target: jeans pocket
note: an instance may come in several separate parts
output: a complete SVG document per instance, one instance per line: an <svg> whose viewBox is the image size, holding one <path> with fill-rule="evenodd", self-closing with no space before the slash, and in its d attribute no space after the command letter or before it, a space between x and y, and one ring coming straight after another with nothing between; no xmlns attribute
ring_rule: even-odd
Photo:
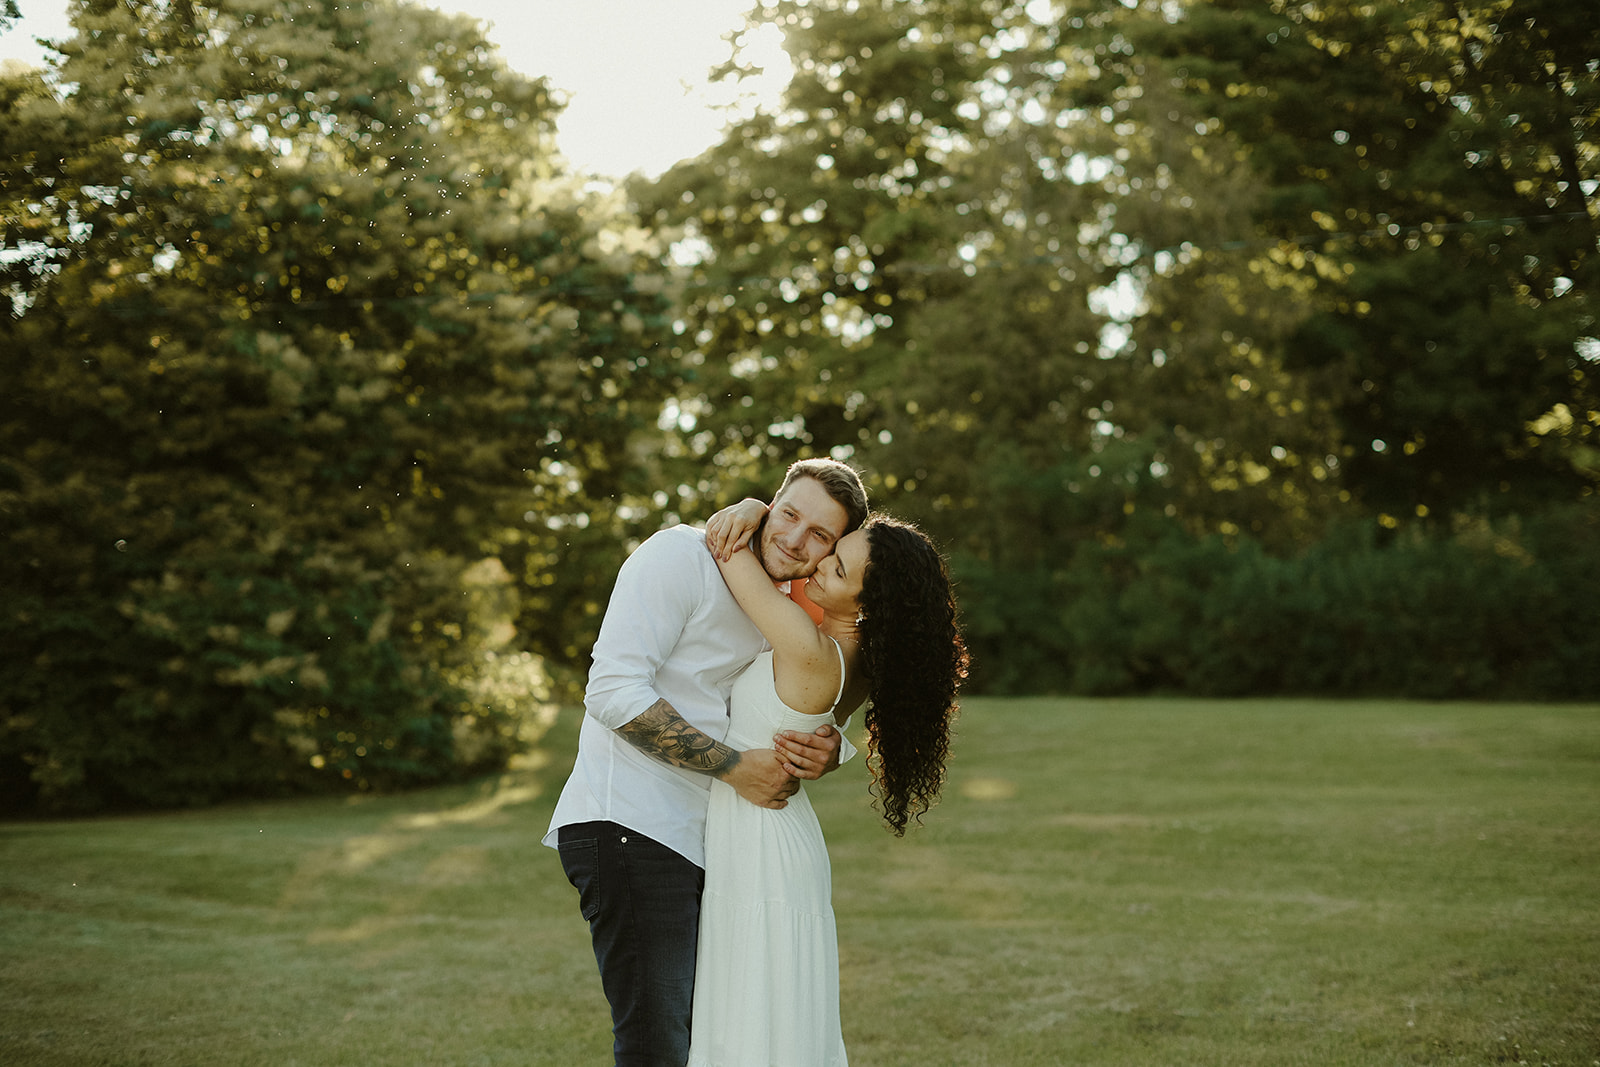
<svg viewBox="0 0 1600 1067"><path fill-rule="evenodd" d="M572 840L560 840L558 850L564 871L570 883L580 892L580 911L584 920L593 922L600 909L601 901L599 842L596 838L583 838Z"/></svg>

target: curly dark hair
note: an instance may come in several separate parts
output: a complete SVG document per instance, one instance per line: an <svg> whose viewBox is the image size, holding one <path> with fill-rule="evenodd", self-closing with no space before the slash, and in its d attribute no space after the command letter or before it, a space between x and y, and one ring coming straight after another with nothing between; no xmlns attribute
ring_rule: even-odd
<svg viewBox="0 0 1600 1067"><path fill-rule="evenodd" d="M884 819L896 836L903 836L911 819L917 821L936 801L944 779L959 686L967 673L968 657L957 623L957 611L945 562L932 542L916 526L875 514L863 525L870 546L860 597L862 620L859 627L862 661L870 679L869 702L865 712L870 769Z"/></svg>

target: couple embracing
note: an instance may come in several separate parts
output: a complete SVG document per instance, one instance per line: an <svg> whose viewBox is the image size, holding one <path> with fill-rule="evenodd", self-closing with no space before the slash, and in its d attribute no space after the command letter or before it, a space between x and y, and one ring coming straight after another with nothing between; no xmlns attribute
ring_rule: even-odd
<svg viewBox="0 0 1600 1067"><path fill-rule="evenodd" d="M840 1027L838 961L827 846L800 780L817 779L854 755L842 726L864 701L870 768L884 819L897 836L938 797L965 658L945 564L931 542L913 526L867 512L866 494L854 469L830 459L793 464L770 507L750 500L717 513L703 532L683 525L654 534L630 556L619 573L594 650L576 764L558 802L545 843L557 847L589 928L612 1018L617 1067L833 1067L847 1063Z"/></svg>

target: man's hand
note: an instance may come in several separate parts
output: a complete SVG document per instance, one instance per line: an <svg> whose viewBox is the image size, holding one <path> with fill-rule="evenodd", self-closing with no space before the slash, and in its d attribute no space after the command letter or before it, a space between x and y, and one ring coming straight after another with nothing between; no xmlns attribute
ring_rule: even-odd
<svg viewBox="0 0 1600 1067"><path fill-rule="evenodd" d="M739 758L718 777L733 788L745 800L765 808L780 809L786 806L787 799L800 789L800 782L787 771L777 753L772 750L746 750L738 754Z"/></svg>
<svg viewBox="0 0 1600 1067"><path fill-rule="evenodd" d="M835 726L823 725L813 733L786 731L774 737L776 751L788 774L798 779L814 780L838 768L843 736Z"/></svg>

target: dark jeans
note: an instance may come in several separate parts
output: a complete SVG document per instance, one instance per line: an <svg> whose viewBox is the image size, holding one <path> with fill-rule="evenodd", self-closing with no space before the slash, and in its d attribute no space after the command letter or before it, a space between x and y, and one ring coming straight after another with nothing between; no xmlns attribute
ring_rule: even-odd
<svg viewBox="0 0 1600 1067"><path fill-rule="evenodd" d="M616 1067L682 1067L688 1057L700 900L705 872L676 852L641 834L611 822L592 822L561 827L557 841L564 871L580 895L580 911L590 926L595 955L613 1019L614 1052Z"/></svg>

